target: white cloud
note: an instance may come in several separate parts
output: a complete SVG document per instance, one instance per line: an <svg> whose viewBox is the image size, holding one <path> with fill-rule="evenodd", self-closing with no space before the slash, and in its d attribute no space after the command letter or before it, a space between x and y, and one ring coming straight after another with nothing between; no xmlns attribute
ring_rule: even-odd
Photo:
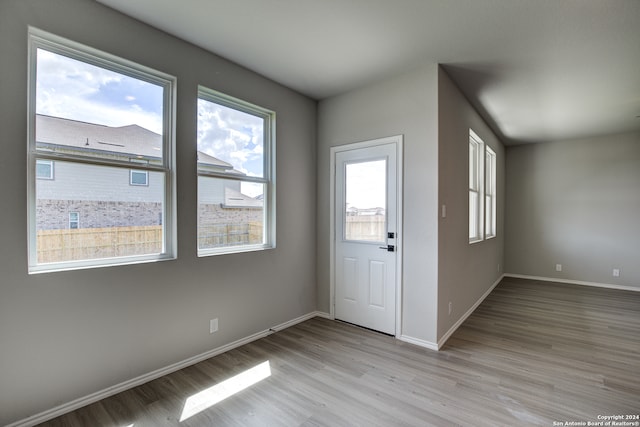
<svg viewBox="0 0 640 427"><path fill-rule="evenodd" d="M36 113L111 126L121 126L136 124L158 133L162 133L162 116L156 112L144 110L139 103L131 103L137 98L133 95L115 96L105 93L105 88L110 85L112 90L116 92L121 85L131 84L132 78L47 51L39 48L38 53L36 103Z"/></svg>
<svg viewBox="0 0 640 427"><path fill-rule="evenodd" d="M198 149L212 156L232 164L234 168L250 176L262 176L263 136L263 119L252 115L207 101L198 100Z"/></svg>
<svg viewBox="0 0 640 427"><path fill-rule="evenodd" d="M386 207L386 166L386 160L378 160L360 163L351 163L347 165L346 172L347 183L346 188L347 205L350 207L356 207L361 209L370 208Z"/></svg>

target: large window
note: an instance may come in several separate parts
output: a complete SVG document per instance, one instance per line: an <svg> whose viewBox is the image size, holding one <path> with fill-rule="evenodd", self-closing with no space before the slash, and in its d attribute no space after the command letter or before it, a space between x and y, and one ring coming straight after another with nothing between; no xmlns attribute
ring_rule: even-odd
<svg viewBox="0 0 640 427"><path fill-rule="evenodd" d="M198 183L198 254L202 256L271 248L275 246L275 211L274 158L275 113L265 109L200 86L198 104L197 155Z"/></svg>
<svg viewBox="0 0 640 427"><path fill-rule="evenodd" d="M29 272L38 272L170 259L175 257L173 105L175 82L173 77L35 29L30 29L28 177L29 231Z"/></svg>
<svg viewBox="0 0 640 427"><path fill-rule="evenodd" d="M488 239L496 236L496 153L484 143L476 133L470 130L469 135L469 242L473 243Z"/></svg>

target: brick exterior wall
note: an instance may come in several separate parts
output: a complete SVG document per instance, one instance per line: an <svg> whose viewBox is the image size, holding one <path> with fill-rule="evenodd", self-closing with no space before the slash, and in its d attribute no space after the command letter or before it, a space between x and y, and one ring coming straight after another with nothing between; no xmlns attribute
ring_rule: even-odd
<svg viewBox="0 0 640 427"><path fill-rule="evenodd" d="M219 204L200 204L199 211L198 248L205 249L238 245L255 244L261 244L263 240L262 224L263 222L263 209L259 208L227 208L223 207Z"/></svg>
<svg viewBox="0 0 640 427"><path fill-rule="evenodd" d="M161 225L162 204L151 202L118 202L96 201L48 200L37 200L36 207L37 230L69 229L69 212L79 212L79 228L98 228ZM201 227L224 224L244 224L263 221L263 210L254 208L224 208L219 204L200 204L199 209L199 219Z"/></svg>
<svg viewBox="0 0 640 427"><path fill-rule="evenodd" d="M69 212L79 212L79 228L88 228L121 227L138 226L147 226L160 225L162 220L162 204L151 202L119 202L97 201L50 200L42 200L38 199L36 205L36 230L69 229Z"/></svg>
<svg viewBox="0 0 640 427"><path fill-rule="evenodd" d="M239 224L253 222L263 222L263 212L262 208L224 208L219 204L199 204L199 223L202 228L210 225L227 224Z"/></svg>

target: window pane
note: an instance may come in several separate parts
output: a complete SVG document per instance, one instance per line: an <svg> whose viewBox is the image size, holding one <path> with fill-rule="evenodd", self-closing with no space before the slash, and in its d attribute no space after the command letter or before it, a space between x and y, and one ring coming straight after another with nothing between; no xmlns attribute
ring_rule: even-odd
<svg viewBox="0 0 640 427"><path fill-rule="evenodd" d="M476 142L470 141L469 146L469 188L472 189L477 190L478 186L477 179L478 172L477 168L478 158L478 146Z"/></svg>
<svg viewBox="0 0 640 427"><path fill-rule="evenodd" d="M479 220L478 216L479 212L478 205L478 193L471 191L469 193L469 239L471 240L480 238L478 226Z"/></svg>
<svg viewBox="0 0 640 427"><path fill-rule="evenodd" d="M494 237L496 233L496 157L495 153L488 147L486 147L485 166L485 179L486 183L485 194L485 228L487 237Z"/></svg>
<svg viewBox="0 0 640 427"><path fill-rule="evenodd" d="M275 242L275 225L272 217L274 206L274 189L272 165L274 143L272 133L275 117L273 112L203 87L199 87L197 134L198 202L198 242L199 256L272 248Z"/></svg>
<svg viewBox="0 0 640 427"><path fill-rule="evenodd" d="M366 162L346 164L345 179L345 222L344 227L346 240L367 241L381 243L385 243L386 227L386 197L387 168L386 159Z"/></svg>
<svg viewBox="0 0 640 427"><path fill-rule="evenodd" d="M198 249L222 248L243 245L261 245L265 243L265 184L200 176L198 182Z"/></svg>
<svg viewBox="0 0 640 427"><path fill-rule="evenodd" d="M36 177L40 179L53 179L53 161L47 160L37 160L36 165Z"/></svg>
<svg viewBox="0 0 640 427"><path fill-rule="evenodd" d="M131 185L144 185L144 186L148 185L148 175L147 171L135 171L131 170L130 175L131 180L130 181Z"/></svg>
<svg viewBox="0 0 640 427"><path fill-rule="evenodd" d="M30 68L36 71L30 74L29 125L29 161L36 164L35 177L30 174L28 190L29 210L29 272L110 265L149 260L171 259L175 248L172 212L173 191L171 187L173 170L171 127L175 78L134 63L30 27ZM35 179L45 174L45 162L51 162L50 179ZM128 257L124 261L112 258Z"/></svg>
<svg viewBox="0 0 640 427"><path fill-rule="evenodd" d="M207 172L225 173L264 178L264 152L265 118L203 99L198 99L198 164L199 170Z"/></svg>
<svg viewBox="0 0 640 427"><path fill-rule="evenodd" d="M78 229L79 227L79 214L76 212L71 212L69 215L69 229Z"/></svg>
<svg viewBox="0 0 640 427"><path fill-rule="evenodd" d="M56 161L56 180L38 180L36 184L36 234L38 263L48 263L142 255L163 253L164 229L162 223L164 208L164 172L149 172L149 186L129 186L129 169L61 161Z"/></svg>
<svg viewBox="0 0 640 427"><path fill-rule="evenodd" d="M492 199L491 195L485 195L485 228L487 236L493 236L493 228L492 226L493 222Z"/></svg>
<svg viewBox="0 0 640 427"><path fill-rule="evenodd" d="M41 152L53 152L112 160L132 161L141 163L162 164L163 100L164 87L39 48L37 53L36 106L36 149Z"/></svg>

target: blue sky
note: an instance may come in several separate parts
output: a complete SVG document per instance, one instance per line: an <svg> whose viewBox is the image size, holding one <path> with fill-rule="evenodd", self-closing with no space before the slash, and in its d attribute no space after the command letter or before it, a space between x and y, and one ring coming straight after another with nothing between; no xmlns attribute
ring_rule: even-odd
<svg viewBox="0 0 640 427"><path fill-rule="evenodd" d="M162 135L163 90L160 86L50 52L38 48L37 68L36 113L110 126L123 126L135 124ZM198 149L208 154L230 163L237 169L250 176L263 176L263 119L207 101L199 101L198 106Z"/></svg>

